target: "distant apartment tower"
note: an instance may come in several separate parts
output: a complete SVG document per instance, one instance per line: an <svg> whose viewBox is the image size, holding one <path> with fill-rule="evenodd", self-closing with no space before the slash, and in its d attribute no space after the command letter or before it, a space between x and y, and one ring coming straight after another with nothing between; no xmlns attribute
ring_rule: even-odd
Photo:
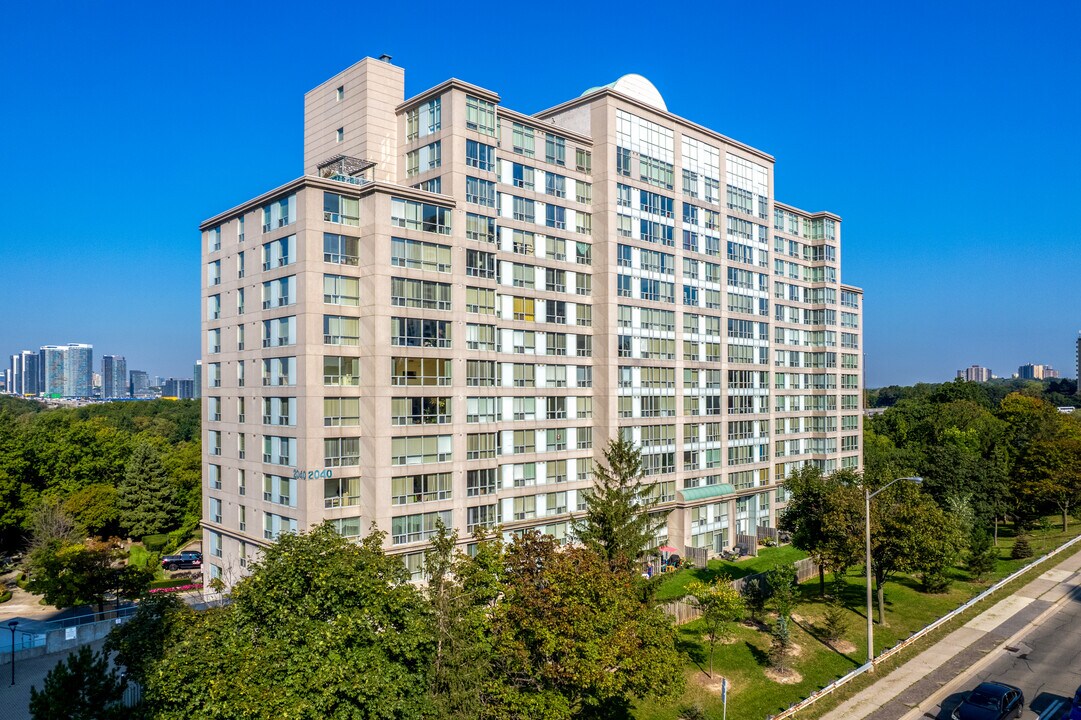
<svg viewBox="0 0 1081 720"><path fill-rule="evenodd" d="M1036 380L1059 378L1059 372L1053 369L1051 365L1033 364L1028 364L1018 367L1018 376L1021 379Z"/></svg>
<svg viewBox="0 0 1081 720"><path fill-rule="evenodd" d="M39 351L41 370L41 391L44 395L52 397L87 398L92 396L93 384L93 346L88 344L71 343L59 346L55 345L42 346Z"/></svg>
<svg viewBox="0 0 1081 720"><path fill-rule="evenodd" d="M150 396L150 389L149 378L147 372L140 370L133 370L129 372L130 377L129 381L130 395L134 398L144 398Z"/></svg>
<svg viewBox="0 0 1081 720"><path fill-rule="evenodd" d="M11 362L10 373L12 377L12 381L8 388L8 392L19 395L30 396L36 396L40 391L41 378L40 374L40 355L38 351L25 350L11 356Z"/></svg>
<svg viewBox="0 0 1081 720"><path fill-rule="evenodd" d="M125 357L117 355L103 355L101 372L102 378L102 399L116 399L130 397L131 393L127 379L128 375Z"/></svg>
<svg viewBox="0 0 1081 720"><path fill-rule="evenodd" d="M991 369L976 365L973 365L968 368L957 371L957 377L970 382L986 382L990 381L992 377Z"/></svg>
<svg viewBox="0 0 1081 720"><path fill-rule="evenodd" d="M168 378L162 387L162 397L174 397L180 399L192 399L194 396L194 384L192 379L184 379Z"/></svg>
<svg viewBox="0 0 1081 720"><path fill-rule="evenodd" d="M657 541L715 550L775 524L786 497L781 481L807 463L829 471L861 467L861 289L841 283L841 218L826 212L809 213L774 200L774 158L669 112L659 92L644 78L629 75L533 116L502 107L498 94L453 78L406 101L402 68L367 58L306 94L304 176L203 222L204 546L208 576L234 577L250 552L286 532L329 520L343 536L358 537L374 522L388 533L387 546L419 574L425 546L440 520L457 529L464 544L477 528L501 525L508 534L532 528L566 539L570 513L583 510L595 467L609 439L622 434L642 449L645 475L670 516Z"/></svg>

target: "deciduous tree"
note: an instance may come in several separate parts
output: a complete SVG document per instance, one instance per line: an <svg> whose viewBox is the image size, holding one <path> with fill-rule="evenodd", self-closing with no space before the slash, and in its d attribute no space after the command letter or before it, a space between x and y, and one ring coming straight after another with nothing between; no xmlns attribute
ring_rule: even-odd
<svg viewBox="0 0 1081 720"><path fill-rule="evenodd" d="M745 604L739 592L732 587L730 578L722 574L708 584L696 580L687 585L687 592L701 613L701 620L709 646L709 669L707 675L712 678L715 645L720 641L726 641L731 635L732 624L744 618Z"/></svg>
<svg viewBox="0 0 1081 720"><path fill-rule="evenodd" d="M401 560L382 553L383 534L374 532L358 543L345 540L326 524L301 535L283 534L251 567L251 574L234 585L231 605L196 613L183 610L168 632L167 649L148 677L146 697L160 720L200 717L215 720L246 717L369 718L384 720L419 717L426 703L426 685L433 642L426 604Z"/></svg>

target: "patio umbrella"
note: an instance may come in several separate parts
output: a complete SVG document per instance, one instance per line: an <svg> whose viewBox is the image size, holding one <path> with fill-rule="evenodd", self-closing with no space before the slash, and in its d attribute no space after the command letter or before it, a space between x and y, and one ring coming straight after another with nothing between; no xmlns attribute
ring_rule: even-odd
<svg viewBox="0 0 1081 720"><path fill-rule="evenodd" d="M669 545L665 545L658 548L659 551L665 553L679 553L678 549Z"/></svg>

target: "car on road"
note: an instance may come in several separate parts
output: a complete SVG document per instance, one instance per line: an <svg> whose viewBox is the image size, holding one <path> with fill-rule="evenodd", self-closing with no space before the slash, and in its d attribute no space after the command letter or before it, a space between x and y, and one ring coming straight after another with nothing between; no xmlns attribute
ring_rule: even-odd
<svg viewBox="0 0 1081 720"><path fill-rule="evenodd" d="M169 555L162 558L161 563L161 567L166 570L173 571L180 569L197 569L202 567L202 553L197 551L183 551L176 555Z"/></svg>
<svg viewBox="0 0 1081 720"><path fill-rule="evenodd" d="M1063 716L1062 720L1081 720L1081 687L1078 687L1075 693L1069 712Z"/></svg>
<svg viewBox="0 0 1081 720"><path fill-rule="evenodd" d="M1024 706L1024 696L1022 691L1014 686L997 682L983 682L975 688L951 714L952 720L1003 720L1007 718L1021 718Z"/></svg>

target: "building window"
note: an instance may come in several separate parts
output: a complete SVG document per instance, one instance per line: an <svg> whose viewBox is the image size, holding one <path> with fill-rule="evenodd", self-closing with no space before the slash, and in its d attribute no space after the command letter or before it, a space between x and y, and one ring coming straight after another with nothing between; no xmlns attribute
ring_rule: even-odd
<svg viewBox="0 0 1081 720"><path fill-rule="evenodd" d="M554 135L546 133L546 161L553 164L564 166L566 150L565 145L566 142L564 138Z"/></svg>
<svg viewBox="0 0 1081 720"><path fill-rule="evenodd" d="M414 397L397 397L391 399L391 425L444 424L451 422L452 410L451 399L446 397L433 397L418 396Z"/></svg>
<svg viewBox="0 0 1081 720"><path fill-rule="evenodd" d="M391 262L393 266L447 273L451 271L451 250L450 246L427 242L400 238L392 238L392 253Z"/></svg>
<svg viewBox="0 0 1081 720"><path fill-rule="evenodd" d="M496 187L494 182L466 176L466 201L493 208L496 207Z"/></svg>
<svg viewBox="0 0 1081 720"><path fill-rule="evenodd" d="M491 136L496 136L495 104L467 94L466 101L466 128Z"/></svg>
<svg viewBox="0 0 1081 720"><path fill-rule="evenodd" d="M358 357L335 356L325 356L323 360L324 386L341 386L346 387L359 385L359 367L360 361Z"/></svg>
<svg viewBox="0 0 1081 720"><path fill-rule="evenodd" d="M359 345L359 336L360 322L359 318L354 318L341 316L323 315L324 344L331 345L354 346Z"/></svg>
<svg viewBox="0 0 1081 720"><path fill-rule="evenodd" d="M397 466L404 465L448 462L452 460L452 443L453 437L449 435L435 435L431 436L396 437L392 438L391 457L391 464Z"/></svg>
<svg viewBox="0 0 1081 720"><path fill-rule="evenodd" d="M336 131L336 142L339 143L343 142L344 138L344 128L338 128Z"/></svg>
<svg viewBox="0 0 1081 720"><path fill-rule="evenodd" d="M395 386L445 386L451 384L452 360L441 358L391 357L391 384ZM468 361L472 363L481 361Z"/></svg>
<svg viewBox="0 0 1081 720"><path fill-rule="evenodd" d="M467 139L466 144L466 165L485 171L492 171L494 167L495 157L495 147L479 142L475 140Z"/></svg>
<svg viewBox="0 0 1081 720"><path fill-rule="evenodd" d="M359 306L359 278L324 274L324 303L345 306Z"/></svg>
<svg viewBox="0 0 1081 720"><path fill-rule="evenodd" d="M324 233L324 261L329 263L349 265L358 265L358 258L359 238L329 233Z"/></svg>
<svg viewBox="0 0 1081 720"><path fill-rule="evenodd" d="M409 111L407 115L407 140L411 141L435 133L441 129L441 99L437 98Z"/></svg>
<svg viewBox="0 0 1081 720"><path fill-rule="evenodd" d="M392 198L392 225L404 228L449 235L451 231L450 219L452 214L449 209L440 206L397 198Z"/></svg>
<svg viewBox="0 0 1081 720"><path fill-rule="evenodd" d="M328 192L324 192L324 221L346 225L359 226L359 199Z"/></svg>

